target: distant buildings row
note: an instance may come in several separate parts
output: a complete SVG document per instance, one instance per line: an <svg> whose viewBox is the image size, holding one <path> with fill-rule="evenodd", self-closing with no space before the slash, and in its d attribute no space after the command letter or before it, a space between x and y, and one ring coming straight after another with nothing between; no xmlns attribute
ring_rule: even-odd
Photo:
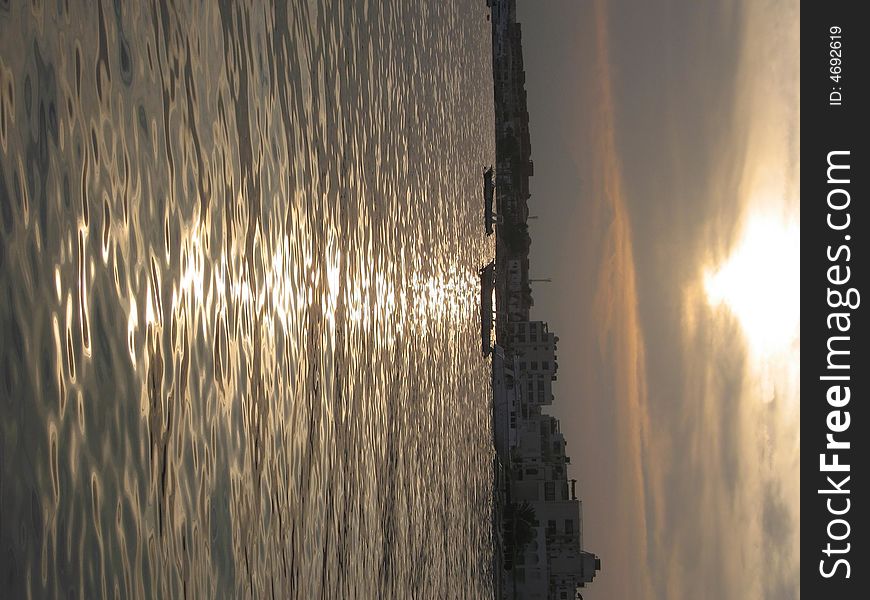
<svg viewBox="0 0 870 600"><path fill-rule="evenodd" d="M495 1L492 7L493 41L494 97L498 117L496 139L498 149L497 184L500 188L500 200L504 203L500 208L506 219L524 223L528 215L526 202L530 197L529 178L534 172L534 165L531 159L531 149L525 77L521 39L521 25L516 22L516 6L514 1Z"/></svg>
<svg viewBox="0 0 870 600"><path fill-rule="evenodd" d="M558 419L541 410L555 401L553 383L558 378L558 339L545 322L529 320L533 302L529 277L529 180L533 172L520 23L516 22L516 0L488 0L492 18L494 95L496 114L496 202L501 221L497 226L496 283L498 345L493 355L494 425L496 449L505 476L507 501L517 506L528 503L534 511L537 522L532 539L503 574L500 588L503 599L564 600L581 597L579 591L592 581L601 565L598 557L583 549L582 501L577 497L577 481L568 479L566 445Z"/></svg>
<svg viewBox="0 0 870 600"><path fill-rule="evenodd" d="M516 22L516 5L514 0L496 0L492 2L494 102L496 113L496 142L497 156L496 173L497 211L503 220L500 229L500 241L497 258L501 271L508 273L507 298L501 298L509 321L527 321L533 300L529 283L529 258L530 241L527 225L529 214L528 202L530 198L529 179L534 174L529 129L529 119L521 38L521 25Z"/></svg>

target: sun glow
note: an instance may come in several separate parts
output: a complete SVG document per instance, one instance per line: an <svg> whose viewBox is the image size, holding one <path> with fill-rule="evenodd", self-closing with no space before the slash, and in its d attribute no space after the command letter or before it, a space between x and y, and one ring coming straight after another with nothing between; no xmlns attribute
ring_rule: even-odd
<svg viewBox="0 0 870 600"><path fill-rule="evenodd" d="M799 224L765 216L759 216L750 219L732 253L724 263L706 273L704 281L708 302L714 307L725 305L739 320L749 343L751 351L763 359L786 353L799 339L800 313Z"/></svg>

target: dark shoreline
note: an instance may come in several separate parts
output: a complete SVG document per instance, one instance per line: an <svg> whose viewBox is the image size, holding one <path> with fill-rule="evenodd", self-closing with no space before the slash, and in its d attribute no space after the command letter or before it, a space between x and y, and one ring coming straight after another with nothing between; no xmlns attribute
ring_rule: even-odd
<svg viewBox="0 0 870 600"><path fill-rule="evenodd" d="M531 149L521 27L516 18L516 0L488 0L491 9L492 55L496 160L494 177L496 214L484 217L487 230L494 224L496 237L495 261L495 342L491 347L492 373L493 485L492 520L494 596L500 600L521 597L578 597L580 589L591 583L602 565L597 555L583 548L581 500L577 494L577 479L568 479L567 443L558 419L545 411L556 399L552 383L557 380L559 338L545 320L531 320L530 310L534 303L529 275L530 238L528 228L530 191L529 180L534 173ZM488 347L489 330L485 331L484 342ZM484 319L484 329L491 323Z"/></svg>
<svg viewBox="0 0 870 600"><path fill-rule="evenodd" d="M527 230L529 179L533 172L521 44L521 29L516 20L516 0L486 0L491 9L493 88L495 116L496 157L495 172L495 209L501 220L495 224L495 340L507 357L513 354L508 332L508 320L529 320L529 309L533 303L528 278L528 254L531 242ZM504 464L505 452L499 452L496 437L495 368L497 356L493 353L492 394L493 460L493 482L492 527L493 551L492 568L494 598L505 598L505 545L503 523L505 509L510 500L510 464ZM508 259L514 259L519 265L519 292L520 303L509 304ZM516 587L510 597L516 597Z"/></svg>

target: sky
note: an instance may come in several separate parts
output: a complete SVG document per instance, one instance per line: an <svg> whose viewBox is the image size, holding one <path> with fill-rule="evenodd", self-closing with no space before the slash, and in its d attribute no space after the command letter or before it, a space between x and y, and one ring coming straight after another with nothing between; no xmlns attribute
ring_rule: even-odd
<svg viewBox="0 0 870 600"><path fill-rule="evenodd" d="M799 598L799 168L799 5L798 1L624 0L603 1L518 0L518 19L522 24L535 177L531 179L531 276L553 278L553 284L535 284L532 318L546 320L559 337L559 370L552 413L560 418L583 502L584 547L602 557L602 570L583 596L589 599Z"/></svg>

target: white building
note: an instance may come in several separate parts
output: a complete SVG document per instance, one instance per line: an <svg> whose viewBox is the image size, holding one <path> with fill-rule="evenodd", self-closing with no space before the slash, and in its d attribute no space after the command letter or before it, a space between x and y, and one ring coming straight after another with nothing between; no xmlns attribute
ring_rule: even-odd
<svg viewBox="0 0 870 600"><path fill-rule="evenodd" d="M552 384L557 378L558 365L557 358L557 345L559 338L549 331L547 322L539 321L524 321L511 324L510 341L516 355L518 363L518 379L522 380L522 384L531 403L541 405L551 405L554 399Z"/></svg>
<svg viewBox="0 0 870 600"><path fill-rule="evenodd" d="M525 404L524 393L516 384L516 357L505 358L503 348L495 344L492 355L493 425L495 447L502 465L510 462L510 449L518 445L518 427L519 405Z"/></svg>
<svg viewBox="0 0 870 600"><path fill-rule="evenodd" d="M538 523L535 540L526 547L514 566L514 579L519 598L572 599L577 597L577 590L591 582L600 567L600 560L594 555L583 551L582 503L576 495L576 481L567 479L567 466L571 460L565 453L566 442L557 419L541 412L540 404L526 404L518 422L511 495L513 501L519 504L528 502L534 510Z"/></svg>
<svg viewBox="0 0 870 600"><path fill-rule="evenodd" d="M557 418L542 412L542 407L554 401L552 386L558 375L557 348L559 338L549 331L547 322L526 320L510 324L508 334L514 357L513 372L516 394L506 407L510 412L511 474L510 499L518 505L528 502L534 511L537 522L534 539L526 545L513 566L511 582L504 590L510 591L507 597L547 600L565 600L578 598L580 589L593 579L600 567L599 557L583 550L582 504L576 494L576 481L567 479L567 470L570 460L566 453L566 442Z"/></svg>

